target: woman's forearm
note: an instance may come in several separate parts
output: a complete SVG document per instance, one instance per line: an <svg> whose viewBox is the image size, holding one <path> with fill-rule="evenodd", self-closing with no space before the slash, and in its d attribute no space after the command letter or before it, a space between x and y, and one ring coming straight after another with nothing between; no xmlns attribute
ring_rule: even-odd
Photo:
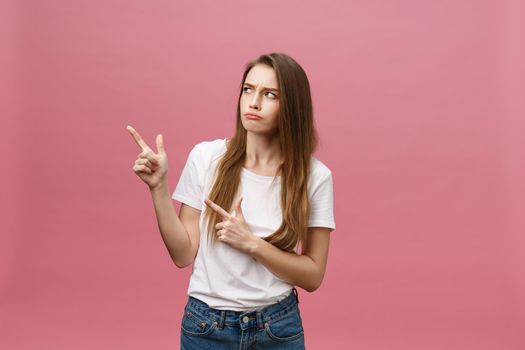
<svg viewBox="0 0 525 350"><path fill-rule="evenodd" d="M159 228L162 238L172 260L179 267L183 267L188 265L188 261L192 260L190 253L190 239L186 229L174 209L169 191L168 185L165 183L157 187L150 189Z"/></svg>
<svg viewBox="0 0 525 350"><path fill-rule="evenodd" d="M289 283L300 287L310 292L316 290L321 284L324 274L323 270L307 255L301 255L284 251L280 249L268 242L258 237L257 238L248 253L275 274L279 278Z"/></svg>

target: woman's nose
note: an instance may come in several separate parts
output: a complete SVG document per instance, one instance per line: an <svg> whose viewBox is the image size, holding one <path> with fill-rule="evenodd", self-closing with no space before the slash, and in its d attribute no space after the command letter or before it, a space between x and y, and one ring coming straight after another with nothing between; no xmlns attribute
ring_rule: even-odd
<svg viewBox="0 0 525 350"><path fill-rule="evenodd" d="M259 94L257 93L256 92L253 96L252 100L250 102L250 107L255 109L259 109L260 105L259 98Z"/></svg>

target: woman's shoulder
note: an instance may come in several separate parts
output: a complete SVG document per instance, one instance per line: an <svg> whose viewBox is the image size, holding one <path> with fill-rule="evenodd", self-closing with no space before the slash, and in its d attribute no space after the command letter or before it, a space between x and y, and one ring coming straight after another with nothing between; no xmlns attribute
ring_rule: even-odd
<svg viewBox="0 0 525 350"><path fill-rule="evenodd" d="M216 139L204 140L197 143L195 146L197 148L202 152L206 153L213 152L215 151L224 149L226 145L226 138L218 138Z"/></svg>
<svg viewBox="0 0 525 350"><path fill-rule="evenodd" d="M220 156L226 149L226 142L225 144L226 139L222 139L218 138L218 139L203 140L194 145L192 152L194 152L196 157L203 162L207 164L214 159Z"/></svg>
<svg viewBox="0 0 525 350"><path fill-rule="evenodd" d="M311 158L311 177L315 179L325 179L329 176L331 175L331 170L326 164L316 157L312 155Z"/></svg>
<svg viewBox="0 0 525 350"><path fill-rule="evenodd" d="M311 160L311 169L317 173L321 175L326 175L332 172L328 166L318 158L312 155Z"/></svg>

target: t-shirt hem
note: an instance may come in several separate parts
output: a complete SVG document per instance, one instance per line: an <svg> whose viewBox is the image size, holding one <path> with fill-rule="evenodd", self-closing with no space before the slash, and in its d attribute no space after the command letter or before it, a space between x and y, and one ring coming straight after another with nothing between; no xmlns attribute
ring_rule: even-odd
<svg viewBox="0 0 525 350"><path fill-rule="evenodd" d="M263 302L248 306L249 305L243 305L227 303L217 304L215 297L211 297L201 293L195 290L190 291L190 289L188 289L187 295L203 301L211 307L220 310L228 310L242 312L249 312L261 309L279 302L286 298L291 292L294 286L290 285L290 288L276 297L276 299L265 303Z"/></svg>
<svg viewBox="0 0 525 350"><path fill-rule="evenodd" d="M171 198L178 201L182 203L184 203L196 209L201 210L202 210L202 203L198 202L183 195L176 193L174 193Z"/></svg>
<svg viewBox="0 0 525 350"><path fill-rule="evenodd" d="M334 223L332 223L324 221L313 221L308 224L308 227L324 227L329 228L335 231L336 227Z"/></svg>

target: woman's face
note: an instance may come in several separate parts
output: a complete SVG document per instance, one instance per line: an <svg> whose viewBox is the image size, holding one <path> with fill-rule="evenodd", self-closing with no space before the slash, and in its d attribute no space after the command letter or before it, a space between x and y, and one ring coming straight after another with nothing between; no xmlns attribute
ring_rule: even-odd
<svg viewBox="0 0 525 350"><path fill-rule="evenodd" d="M277 77L273 68L262 64L257 64L248 73L245 79L240 100L240 106L241 120L245 129L252 132L266 134L275 132L278 128L279 106L279 94ZM246 114L258 115L261 118L252 118Z"/></svg>

